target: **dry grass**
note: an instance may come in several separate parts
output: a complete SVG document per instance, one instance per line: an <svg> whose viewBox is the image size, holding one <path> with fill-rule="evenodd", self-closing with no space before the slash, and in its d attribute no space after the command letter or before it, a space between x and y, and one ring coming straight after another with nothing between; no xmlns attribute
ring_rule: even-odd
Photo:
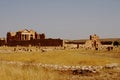
<svg viewBox="0 0 120 80"><path fill-rule="evenodd" d="M100 74L90 75L73 75L68 73L53 71L55 70L45 69L40 67L32 66L21 66L13 65L1 64L0 62L0 80L120 80L120 70L115 69L111 70L105 70L100 72Z"/></svg>
<svg viewBox="0 0 120 80"><path fill-rule="evenodd" d="M22 53L18 52L0 53L0 60L9 61L18 61L25 62L42 63L63 65L104 65L110 63L116 63L120 64L120 57L116 55L119 55L120 51L119 49L117 50L109 51L111 52L106 51L102 51L86 50L82 49L74 50L57 50L46 52L30 52ZM107 70L103 70L100 75L83 76L81 75L73 75L68 73L60 72L48 69L45 69L41 67L33 66L21 66L9 64L4 64L0 63L0 80L119 80L120 73L120 69L116 70L111 70L113 71ZM9 48L6 50L11 50L14 48Z"/></svg>
<svg viewBox="0 0 120 80"><path fill-rule="evenodd" d="M85 51L77 50L54 50L56 51L44 52L39 52L23 53L8 53L10 54L6 53L8 54L1 53L0 56L0 60L15 61L23 61L28 62L43 63L51 64L66 65L104 65L110 63L120 63L120 59L118 58L111 57L99 55L102 53L100 52L95 52L91 51L91 52L86 51L86 54ZM106 54L108 54L107 52ZM82 53L83 52L85 53Z"/></svg>
<svg viewBox="0 0 120 80"><path fill-rule="evenodd" d="M47 70L40 67L32 66L22 66L12 65L0 64L0 80L63 80L65 78L67 79L68 75L62 74L62 75L59 73L51 70ZM64 75L64 78L63 77Z"/></svg>

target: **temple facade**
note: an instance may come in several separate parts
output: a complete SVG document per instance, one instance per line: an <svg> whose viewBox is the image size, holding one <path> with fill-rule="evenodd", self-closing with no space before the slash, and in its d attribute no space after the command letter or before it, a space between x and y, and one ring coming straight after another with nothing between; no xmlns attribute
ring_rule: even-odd
<svg viewBox="0 0 120 80"><path fill-rule="evenodd" d="M30 40L41 39L45 39L45 34L44 33L40 34L39 34L36 32L32 30L23 29L25 30L20 30L16 32L7 32L7 42L12 41L10 40L14 41L12 40L17 41L25 41Z"/></svg>
<svg viewBox="0 0 120 80"><path fill-rule="evenodd" d="M39 34L33 30L29 30L25 29L24 30L20 30L16 32L7 32L7 38L6 45L9 46L27 46L31 45L32 46L63 46L63 40L59 39L55 39L49 38L48 39L46 38L44 33L40 34Z"/></svg>

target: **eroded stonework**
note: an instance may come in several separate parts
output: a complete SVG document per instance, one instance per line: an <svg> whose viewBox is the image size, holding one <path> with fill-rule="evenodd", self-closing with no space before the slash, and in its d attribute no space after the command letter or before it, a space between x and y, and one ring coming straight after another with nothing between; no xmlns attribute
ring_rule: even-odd
<svg viewBox="0 0 120 80"><path fill-rule="evenodd" d="M98 48L101 44L99 38L99 36L95 34L94 35L90 35L90 38L87 42L86 40L85 46L91 48Z"/></svg>

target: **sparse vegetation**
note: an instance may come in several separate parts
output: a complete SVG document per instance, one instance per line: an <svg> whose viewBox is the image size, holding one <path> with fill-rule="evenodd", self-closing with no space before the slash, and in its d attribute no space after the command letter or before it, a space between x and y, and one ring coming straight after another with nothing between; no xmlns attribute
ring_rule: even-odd
<svg viewBox="0 0 120 80"><path fill-rule="evenodd" d="M13 51L13 47L5 47L7 48L0 47L0 50L4 50L3 49L8 51L8 53L4 53L0 52L0 60L3 61L18 61L28 63L38 63L58 65L77 66L83 66L87 65L94 66L100 66L112 63L118 63L120 66L120 52L119 47L112 50L113 51L102 50L100 51L80 49L60 50L56 50L45 52L38 51L28 52L15 52ZM110 69L104 69L99 72L100 73L92 74L81 74L75 75L69 72L70 71L66 72L58 71L48 68L49 69L37 66L29 65L20 65L22 66L15 64L5 64L0 62L0 79L3 80L109 80L119 80L120 78L120 68ZM36 49L33 47L31 47L31 49Z"/></svg>

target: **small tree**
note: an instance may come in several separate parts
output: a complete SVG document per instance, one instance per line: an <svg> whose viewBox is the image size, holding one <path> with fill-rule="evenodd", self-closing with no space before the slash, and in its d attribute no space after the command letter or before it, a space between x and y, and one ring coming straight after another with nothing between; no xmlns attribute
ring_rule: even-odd
<svg viewBox="0 0 120 80"><path fill-rule="evenodd" d="M118 47L119 43L118 41L114 41L113 45Z"/></svg>

